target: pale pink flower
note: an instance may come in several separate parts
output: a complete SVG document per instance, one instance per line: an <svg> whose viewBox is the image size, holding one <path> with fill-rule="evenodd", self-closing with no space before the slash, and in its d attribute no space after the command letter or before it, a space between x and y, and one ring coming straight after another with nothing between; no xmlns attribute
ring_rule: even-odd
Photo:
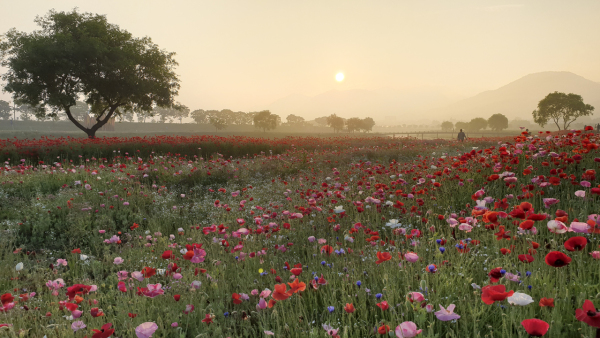
<svg viewBox="0 0 600 338"><path fill-rule="evenodd" d="M309 242L311 242L311 243L315 241L316 238L313 236L309 236L311 237L308 237Z"/></svg>
<svg viewBox="0 0 600 338"><path fill-rule="evenodd" d="M423 294L419 292L411 292L409 293L408 294L408 300L412 302L421 303L425 301L425 299Z"/></svg>
<svg viewBox="0 0 600 338"><path fill-rule="evenodd" d="M396 327L395 332L396 336L399 338L411 338L416 336L422 332L422 330L417 328L416 324L413 322L408 321L402 323L398 326Z"/></svg>
<svg viewBox="0 0 600 338"><path fill-rule="evenodd" d="M159 283L155 284L147 284L147 290L143 292L144 295L150 298L153 298L159 295L160 295L164 294L164 290L162 289L162 285Z"/></svg>
<svg viewBox="0 0 600 338"><path fill-rule="evenodd" d="M600 259L600 251L594 251L589 254L595 259Z"/></svg>
<svg viewBox="0 0 600 338"><path fill-rule="evenodd" d="M257 289L253 289L251 292L251 295L255 296L258 295L258 290Z"/></svg>
<svg viewBox="0 0 600 338"><path fill-rule="evenodd" d="M471 231L473 227L470 225L465 223L461 223L459 226L459 230L465 231L467 232L471 232Z"/></svg>
<svg viewBox="0 0 600 338"><path fill-rule="evenodd" d="M145 322L136 327L135 330L136 334L138 338L148 338L152 336L158 328L157 324L153 322Z"/></svg>
<svg viewBox="0 0 600 338"><path fill-rule="evenodd" d="M195 247L193 248L194 256L190 259L191 263L199 263L204 262L206 254L206 252L204 249Z"/></svg>
<svg viewBox="0 0 600 338"><path fill-rule="evenodd" d="M578 233L589 233L589 226L587 223L581 222L572 222L570 225L570 229L568 230Z"/></svg>
<svg viewBox="0 0 600 338"><path fill-rule="evenodd" d="M87 326L83 323L85 322L80 321L76 321L72 323L71 328L74 332L76 332L81 329L85 329Z"/></svg>
<svg viewBox="0 0 600 338"><path fill-rule="evenodd" d="M274 336L274 333L271 331L265 330L264 332L265 334L270 336Z"/></svg>
<svg viewBox="0 0 600 338"><path fill-rule="evenodd" d="M124 270L122 271L117 272L118 278L119 281L126 280L128 277L128 272Z"/></svg>
<svg viewBox="0 0 600 338"><path fill-rule="evenodd" d="M67 260L63 259L57 259L57 265L67 266L68 262L67 264Z"/></svg>
<svg viewBox="0 0 600 338"><path fill-rule="evenodd" d="M547 223L547 226L550 232L558 234L562 234L567 232L569 230L568 229L564 223L560 221L552 220Z"/></svg>
<svg viewBox="0 0 600 338"><path fill-rule="evenodd" d="M317 240L318 244L324 244L328 241L325 239L324 239L321 238Z"/></svg>
<svg viewBox="0 0 600 338"><path fill-rule="evenodd" d="M455 314L454 311L455 306L454 304L450 304L447 308L445 308L441 305L439 305L440 309L441 310L434 313L436 316L438 320L444 321L448 321L458 319L460 318L460 315Z"/></svg>
<svg viewBox="0 0 600 338"><path fill-rule="evenodd" d="M131 273L131 277L141 282L145 279L144 278L143 274L139 271L135 271Z"/></svg>
<svg viewBox="0 0 600 338"><path fill-rule="evenodd" d="M575 192L575 196L582 198L584 198L586 196L586 192L582 190L579 190Z"/></svg>
<svg viewBox="0 0 600 338"><path fill-rule="evenodd" d="M115 265L119 265L123 263L124 261L124 259L120 257L116 257L113 262Z"/></svg>
<svg viewBox="0 0 600 338"><path fill-rule="evenodd" d="M413 263L418 261L419 257L416 253L412 252L407 252L404 256L407 261Z"/></svg>
<svg viewBox="0 0 600 338"><path fill-rule="evenodd" d="M257 311L259 311L267 308L267 303L264 298L260 298L259 301L259 302L256 306Z"/></svg>
<svg viewBox="0 0 600 338"><path fill-rule="evenodd" d="M259 297L263 298L267 298L271 295L272 291L268 289L263 290L260 294Z"/></svg>

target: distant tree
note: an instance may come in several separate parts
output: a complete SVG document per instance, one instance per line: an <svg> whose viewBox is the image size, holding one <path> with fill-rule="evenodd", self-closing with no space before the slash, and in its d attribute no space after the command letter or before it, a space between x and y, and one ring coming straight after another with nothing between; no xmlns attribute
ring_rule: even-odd
<svg viewBox="0 0 600 338"><path fill-rule="evenodd" d="M293 114L291 114L286 117L286 119L288 124L293 125L300 125L304 124L305 120L304 118Z"/></svg>
<svg viewBox="0 0 600 338"><path fill-rule="evenodd" d="M336 132L343 130L344 126L344 119L340 117L339 117L335 114L333 114L328 117L327 118L327 125L333 129L335 133Z"/></svg>
<svg viewBox="0 0 600 338"><path fill-rule="evenodd" d="M273 114L269 110L265 110L257 113L254 117L254 126L263 130L264 131L272 130L276 128L280 119L279 115Z"/></svg>
<svg viewBox="0 0 600 338"><path fill-rule="evenodd" d="M21 105L16 109L19 113L20 119L23 121L29 121L35 116L35 112L34 108L29 105Z"/></svg>
<svg viewBox="0 0 600 338"><path fill-rule="evenodd" d="M486 119L482 118L473 118L468 124L468 130L471 131L478 131L486 128L488 123Z"/></svg>
<svg viewBox="0 0 600 338"><path fill-rule="evenodd" d="M11 113L11 108L9 102L2 100L0 100L0 118L4 120L9 120L12 114Z"/></svg>
<svg viewBox="0 0 600 338"><path fill-rule="evenodd" d="M327 126L328 125L327 120L328 117L318 117L320 118L315 118L314 122L315 121L318 124L323 126Z"/></svg>
<svg viewBox="0 0 600 338"><path fill-rule="evenodd" d="M113 117L127 111L151 111L154 106L170 107L175 105L174 98L178 93L179 80L174 71L176 64L173 55L161 49L148 38L133 38L130 33L107 21L105 16L90 13L68 12L58 12L51 10L48 14L35 20L41 29L30 34L13 29L6 33L0 47L1 65L9 70L1 76L5 82L4 90L13 94L14 101L35 106L36 117L54 117L61 111L65 112L69 120L91 138L95 138L95 133ZM84 101L89 104L96 123L87 129L72 115L71 110L79 97L85 97Z"/></svg>
<svg viewBox="0 0 600 338"><path fill-rule="evenodd" d="M493 115L487 120L488 125L490 129L498 131L503 130L508 128L508 120L506 116L502 114L498 113Z"/></svg>
<svg viewBox="0 0 600 338"><path fill-rule="evenodd" d="M533 121L543 127L551 120L555 123L559 130L561 130L561 125L558 123L562 123L562 131L563 130L567 129L571 123L579 117L591 115L594 109L594 107L588 104L585 104L581 96L572 93L568 94L557 92L549 94L538 103L538 109L533 111Z"/></svg>
<svg viewBox="0 0 600 338"><path fill-rule="evenodd" d="M178 119L181 125L183 117L184 118L186 118L188 117L190 112L189 108L184 105L178 105L172 115L174 119Z"/></svg>
<svg viewBox="0 0 600 338"><path fill-rule="evenodd" d="M444 131L452 131L454 127L454 124L452 122L448 121L444 121L441 125L441 129Z"/></svg>
<svg viewBox="0 0 600 338"><path fill-rule="evenodd" d="M225 129L227 126L226 120L215 117L211 117L210 120L210 124L214 126L215 127L217 131Z"/></svg>
<svg viewBox="0 0 600 338"><path fill-rule="evenodd" d="M208 122L208 119L206 111L202 109L198 109L196 110L195 110L190 113L190 117L197 123L200 124L204 124Z"/></svg>
<svg viewBox="0 0 600 338"><path fill-rule="evenodd" d="M361 125L360 123L361 128L360 129L364 132L370 132L375 125L375 121L370 117L368 117L361 120Z"/></svg>
<svg viewBox="0 0 600 338"><path fill-rule="evenodd" d="M456 122L455 125L455 130L457 130L457 131L461 129L463 130L467 130L469 126L469 123L467 122Z"/></svg>
<svg viewBox="0 0 600 338"><path fill-rule="evenodd" d="M353 117L355 118L350 118L345 121L347 131L353 133L353 132L361 130L362 126L362 120L359 118Z"/></svg>

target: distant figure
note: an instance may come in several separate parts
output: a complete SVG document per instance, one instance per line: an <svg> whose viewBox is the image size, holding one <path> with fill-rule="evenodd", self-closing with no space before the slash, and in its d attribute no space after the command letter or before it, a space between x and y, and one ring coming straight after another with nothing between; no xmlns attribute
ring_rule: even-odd
<svg viewBox="0 0 600 338"><path fill-rule="evenodd" d="M600 134L600 124L599 122L596 126L597 133L598 131Z"/></svg>
<svg viewBox="0 0 600 338"><path fill-rule="evenodd" d="M460 133L459 131L457 139L462 142L465 140L466 136L466 134L464 133L462 129L460 129Z"/></svg>

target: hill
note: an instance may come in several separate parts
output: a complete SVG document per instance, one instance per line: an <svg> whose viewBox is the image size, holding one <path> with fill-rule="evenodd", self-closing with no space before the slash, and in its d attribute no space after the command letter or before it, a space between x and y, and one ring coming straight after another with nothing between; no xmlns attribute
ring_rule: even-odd
<svg viewBox="0 0 600 338"><path fill-rule="evenodd" d="M600 83L589 80L570 72L541 72L527 75L495 90L486 91L469 98L451 104L442 108L429 110L426 115L432 118L439 118L459 120L468 120L475 117L488 117L496 113L502 113L510 119L519 118L532 119L532 111L536 109L538 102L550 93L556 91L581 95L586 103L590 104L596 108L596 112L600 110Z"/></svg>

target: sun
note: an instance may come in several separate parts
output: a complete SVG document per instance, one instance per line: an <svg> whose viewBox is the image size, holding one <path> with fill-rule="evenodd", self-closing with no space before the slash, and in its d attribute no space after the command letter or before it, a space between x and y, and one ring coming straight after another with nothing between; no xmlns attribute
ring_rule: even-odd
<svg viewBox="0 0 600 338"><path fill-rule="evenodd" d="M338 82L342 82L343 81L345 77L343 73L339 72L341 73L337 73L335 77Z"/></svg>

